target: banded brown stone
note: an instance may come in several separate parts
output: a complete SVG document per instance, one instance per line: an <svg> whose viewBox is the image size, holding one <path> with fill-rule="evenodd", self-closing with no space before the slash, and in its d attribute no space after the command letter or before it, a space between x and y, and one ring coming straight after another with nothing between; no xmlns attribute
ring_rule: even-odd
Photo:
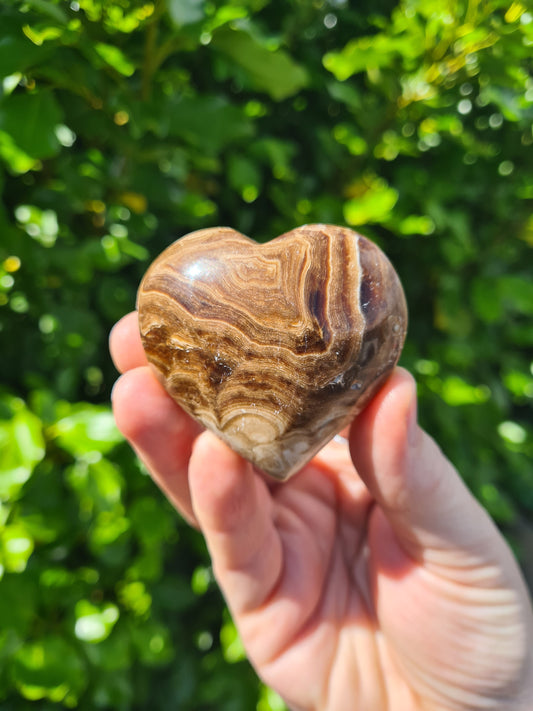
<svg viewBox="0 0 533 711"><path fill-rule="evenodd" d="M172 244L151 264L138 290L139 327L146 354L167 391L185 410L265 473L283 481L296 472L367 404L396 365L405 339L407 320L406 304L400 281L389 260L375 244L350 229L329 225L305 225L262 245L232 229L222 227L195 231Z"/></svg>

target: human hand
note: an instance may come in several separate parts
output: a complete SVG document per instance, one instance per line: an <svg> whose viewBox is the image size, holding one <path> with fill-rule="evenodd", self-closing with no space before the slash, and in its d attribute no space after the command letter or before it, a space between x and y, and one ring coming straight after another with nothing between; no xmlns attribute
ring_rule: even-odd
<svg viewBox="0 0 533 711"><path fill-rule="evenodd" d="M336 437L303 470L283 485L268 481L212 434L201 429L164 391L148 367L139 337L136 314L129 314L114 327L110 342L114 362L123 374L114 387L113 404L117 424L177 510L205 536L218 582L226 598L248 654L259 675L297 711L447 711L466 710L531 711L533 707L533 617L529 597L517 565L505 541L431 438L416 425L416 384L407 372L398 368L372 402L354 421L348 440Z"/></svg>

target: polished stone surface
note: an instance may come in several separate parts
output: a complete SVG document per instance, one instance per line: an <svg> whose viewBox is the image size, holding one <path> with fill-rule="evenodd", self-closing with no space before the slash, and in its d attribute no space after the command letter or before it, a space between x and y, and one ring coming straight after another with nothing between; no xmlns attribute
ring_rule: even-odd
<svg viewBox="0 0 533 711"><path fill-rule="evenodd" d="M195 231L172 244L150 266L138 290L139 325L145 352L168 392L185 410L267 474L283 481L297 471L363 408L387 378L399 358L407 328L406 302L398 276L380 248L351 230L329 225L305 225L262 245L228 227Z"/></svg>

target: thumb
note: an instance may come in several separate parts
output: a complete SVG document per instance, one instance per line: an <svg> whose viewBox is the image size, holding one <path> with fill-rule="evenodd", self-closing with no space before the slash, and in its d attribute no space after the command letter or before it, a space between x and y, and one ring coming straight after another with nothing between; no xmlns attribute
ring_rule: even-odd
<svg viewBox="0 0 533 711"><path fill-rule="evenodd" d="M388 522L397 542L405 552L418 561L424 560L425 565L451 566L464 565L468 567L475 562L492 557L486 547L494 545L496 529L488 515L468 490L461 478L433 440L417 424L416 384L412 376L405 370L397 368L384 387L353 423L350 434L350 450L355 467Z"/></svg>

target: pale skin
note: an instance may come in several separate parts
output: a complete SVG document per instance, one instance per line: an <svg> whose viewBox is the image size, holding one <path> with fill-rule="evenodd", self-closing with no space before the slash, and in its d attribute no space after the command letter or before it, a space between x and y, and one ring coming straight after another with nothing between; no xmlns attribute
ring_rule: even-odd
<svg viewBox="0 0 533 711"><path fill-rule="evenodd" d="M113 405L117 424L147 467L155 481L183 517L202 531L211 554L215 576L224 594L251 661L261 678L281 695L293 711L533 711L533 617L530 598L514 557L489 516L470 494L452 465L416 422L416 386L411 376L399 367L345 435L330 442L303 470L283 485L270 482L209 432L204 432L165 392L148 366L138 334L136 314L132 312L114 327L110 340L112 357L121 375L114 388Z"/></svg>

